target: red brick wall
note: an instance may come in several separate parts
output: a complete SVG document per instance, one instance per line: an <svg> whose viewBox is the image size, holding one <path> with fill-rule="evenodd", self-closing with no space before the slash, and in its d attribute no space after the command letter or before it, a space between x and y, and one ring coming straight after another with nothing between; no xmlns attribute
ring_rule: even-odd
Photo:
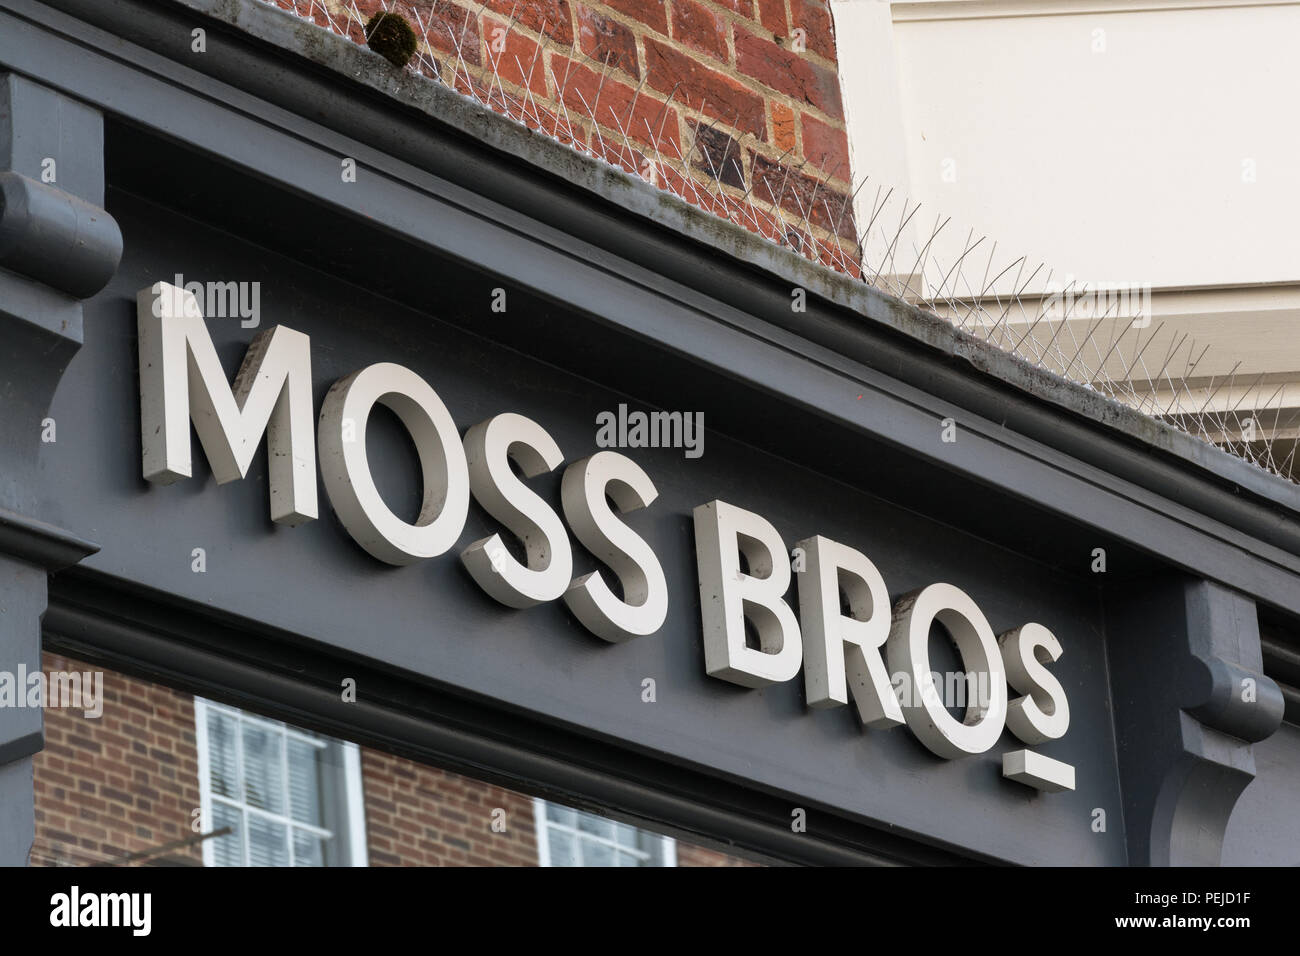
<svg viewBox="0 0 1300 956"><path fill-rule="evenodd" d="M97 864L191 836L192 811L200 807L193 696L103 670L103 714L91 719L78 710L50 709L45 710L45 749L34 757L37 831L30 862L41 865ZM42 666L45 671L98 671L92 665L45 653ZM187 847L167 855L199 863L202 855L197 847Z"/></svg>
<svg viewBox="0 0 1300 956"><path fill-rule="evenodd" d="M677 865L683 867L748 867L761 865L739 857L730 855L710 849L685 843L677 842Z"/></svg>
<svg viewBox="0 0 1300 956"><path fill-rule="evenodd" d="M531 798L497 787L366 748L362 756L370 865L375 866L503 865L532 866L538 862ZM493 832L493 810L504 809L504 832Z"/></svg>
<svg viewBox="0 0 1300 956"><path fill-rule="evenodd" d="M700 206L851 273L856 271L856 232L849 200L851 176L833 24L826 0L488 0L484 4L446 0L327 0L266 0L364 43L363 21L382 8L400 13L417 29L421 56L406 67L435 76L565 141L579 140L609 161L663 185ZM782 217L779 224L745 210L748 202Z"/></svg>
<svg viewBox="0 0 1300 956"><path fill-rule="evenodd" d="M45 710L46 749L35 756L36 837L31 856L32 865L89 865L109 862L194 835L190 824L200 804L193 696L110 671L103 671L103 714L91 719L78 710ZM363 747L362 770L370 865L536 865L538 859L531 797ZM714 851L678 843L679 866L743 865L743 861ZM45 671L95 671L93 665L46 653L42 665ZM168 852L166 862L201 864L201 848L193 846ZM505 832L493 831L493 810L504 809Z"/></svg>
<svg viewBox="0 0 1300 956"><path fill-rule="evenodd" d="M363 749L362 762L371 866L418 865L537 866L538 854L532 797L369 749ZM677 842L678 866L751 866L751 862L703 847ZM493 830L493 819L503 819L505 830Z"/></svg>

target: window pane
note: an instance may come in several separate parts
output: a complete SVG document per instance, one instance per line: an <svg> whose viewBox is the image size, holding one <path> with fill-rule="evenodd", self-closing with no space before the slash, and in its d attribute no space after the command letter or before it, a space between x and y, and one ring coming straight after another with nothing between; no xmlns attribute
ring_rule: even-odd
<svg viewBox="0 0 1300 956"><path fill-rule="evenodd" d="M200 776L214 822L210 829L228 826L239 831L214 843L204 858L220 866L322 866L349 865L349 836L351 755L345 743L238 712L195 698L202 707L203 733L199 750Z"/></svg>
<svg viewBox="0 0 1300 956"><path fill-rule="evenodd" d="M546 856L549 866L629 867L665 865L666 851L671 842L654 833L592 813L558 806L547 801L538 801L538 815L546 820L539 832L539 840L545 844Z"/></svg>
<svg viewBox="0 0 1300 956"><path fill-rule="evenodd" d="M554 828L548 828L549 865L559 867L575 867L581 865L577 855L575 838L567 832Z"/></svg>
<svg viewBox="0 0 1300 956"><path fill-rule="evenodd" d="M253 807L276 813L283 813L283 770L281 750L281 735L257 725L246 723L243 727L243 762L245 789L244 802Z"/></svg>
<svg viewBox="0 0 1300 956"><path fill-rule="evenodd" d="M214 801L212 812L211 832L230 826L232 833L226 836L210 838L214 866L228 866L232 867L243 866L243 856L242 811Z"/></svg>
<svg viewBox="0 0 1300 956"><path fill-rule="evenodd" d="M614 825L612 821L589 813L582 812L578 814L578 829L583 832L613 840L614 836Z"/></svg>
<svg viewBox="0 0 1300 956"><path fill-rule="evenodd" d="M295 828L293 832L294 848L294 867L324 867L324 840L313 833Z"/></svg>
<svg viewBox="0 0 1300 956"><path fill-rule="evenodd" d="M209 782L212 793L239 800L236 748L237 721L232 717L209 709L207 719L209 770Z"/></svg>
<svg viewBox="0 0 1300 956"><path fill-rule="evenodd" d="M575 827L577 822L577 812L571 809L552 803L547 803L546 808L548 820L571 827Z"/></svg>
<svg viewBox="0 0 1300 956"><path fill-rule="evenodd" d="M666 853L666 841L658 835L642 831L639 835L639 841L643 859L640 865L645 866L663 866Z"/></svg>
<svg viewBox="0 0 1300 956"><path fill-rule="evenodd" d="M616 865L615 856L615 850L611 845L593 840L584 840L582 847L583 865L593 867L607 867Z"/></svg>
<svg viewBox="0 0 1300 956"><path fill-rule="evenodd" d="M255 814L250 814L247 821L247 830L250 866L287 866L289 862L287 842L288 838L287 827L283 824L270 821Z"/></svg>
<svg viewBox="0 0 1300 956"><path fill-rule="evenodd" d="M288 763L288 781L290 812L294 821L323 827L321 804L321 786L322 770L320 756L324 754L324 750L306 742L290 738L287 743Z"/></svg>
<svg viewBox="0 0 1300 956"><path fill-rule="evenodd" d="M639 844L638 836L639 832L636 828L625 824L617 823L615 825L616 839L620 846L632 848L638 848Z"/></svg>

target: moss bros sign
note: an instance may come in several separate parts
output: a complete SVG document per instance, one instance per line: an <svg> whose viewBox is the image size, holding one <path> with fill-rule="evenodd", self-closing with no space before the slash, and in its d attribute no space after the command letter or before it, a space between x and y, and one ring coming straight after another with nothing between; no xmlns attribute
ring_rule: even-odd
<svg viewBox="0 0 1300 956"><path fill-rule="evenodd" d="M525 561L516 560L496 533L462 549L460 559L477 584L500 604L521 609L560 599L588 632L616 643L655 634L667 618L670 597L663 568L651 546L618 516L651 505L659 495L651 478L629 457L607 449L566 466L561 479L561 515L521 480L555 471L565 456L543 426L521 414L503 413L472 426L463 438L439 395L415 372L394 363L376 363L337 380L327 393L314 428L309 337L279 325L256 335L232 385L227 381L194 295L162 282L137 294L144 478L162 485L191 476L191 421L219 484L245 477L262 439L267 438L271 519L292 527L318 518L316 463L332 506L351 537L377 560L403 566L442 555L453 548L464 530L471 497L522 544ZM818 709L854 703L864 726L879 731L905 724L926 748L947 760L988 752L1006 730L1027 745L1062 738L1070 725L1065 689L1047 668L1063 651L1048 628L1032 621L996 637L976 602L957 587L939 582L905 595L892 605L881 573L863 553L818 534L795 544L799 613L784 599L793 575L786 544L769 520L717 499L693 509L706 671L713 677L751 688L793 680L803 670L807 705ZM413 440L422 472L423 496L416 521L405 521L388 509L375 484L367 457L366 424L377 403L393 411ZM949 712L930 667L929 640L936 621L949 632L962 658L967 697L963 720ZM1023 747L1003 754L1003 776L1045 791L1074 790L1074 767ZM574 578L568 531L619 580L621 597L597 571Z"/></svg>

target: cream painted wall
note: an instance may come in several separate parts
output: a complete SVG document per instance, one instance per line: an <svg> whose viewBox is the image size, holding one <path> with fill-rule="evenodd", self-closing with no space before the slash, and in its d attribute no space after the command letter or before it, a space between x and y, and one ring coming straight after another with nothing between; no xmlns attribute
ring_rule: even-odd
<svg viewBox="0 0 1300 956"><path fill-rule="evenodd" d="M986 237L945 288L946 297L970 298L990 276L1023 255L1026 263L993 288L999 293L1023 286L1036 265L1044 266L1005 321L1022 329L1037 316L1034 294L1059 290L1069 282L1150 289L1150 317L1170 342L1187 333L1186 355L1211 347L1188 375L1188 395L1206 396L1210 408L1234 407L1256 375L1264 378L1244 407L1271 401L1292 434L1300 423L1300 0L832 0L855 179L869 177L856 202L859 225L867 224L890 186L895 195L865 243L867 266L877 267L905 210L920 204L886 273L900 278L923 271L931 287L939 284L970 240ZM1166 347L1162 341L1129 370L1121 348L1104 363L1107 377L1132 380L1157 373L1143 364ZM1044 322L1031 338L1085 339L1092 325L1087 319L1068 323L1061 334ZM1094 331L1104 344L1129 323L1127 318ZM945 219L949 222L927 248L932 229Z"/></svg>
<svg viewBox="0 0 1300 956"><path fill-rule="evenodd" d="M1181 0L1052 3L1048 0L937 0L892 4L878 0L835 0L835 11L845 89L856 174L894 186L923 205L917 228L927 236L936 213L951 218L940 247L959 249L969 229L997 240L1001 249L1090 282L1137 282L1160 288L1300 281L1300 121L1300 2L1191 4ZM858 195L860 204L874 196L871 184Z"/></svg>

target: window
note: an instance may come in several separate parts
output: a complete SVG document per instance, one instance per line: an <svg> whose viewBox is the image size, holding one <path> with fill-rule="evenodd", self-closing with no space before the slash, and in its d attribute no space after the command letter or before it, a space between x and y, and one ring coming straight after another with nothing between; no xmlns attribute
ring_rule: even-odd
<svg viewBox="0 0 1300 956"><path fill-rule="evenodd" d="M534 803L540 866L676 866L675 842L669 838L599 816L537 799Z"/></svg>
<svg viewBox="0 0 1300 956"><path fill-rule="evenodd" d="M197 697L195 709L203 833L229 828L231 833L203 841L203 857L205 866L366 866L365 834L359 751L356 745L323 736Z"/></svg>

